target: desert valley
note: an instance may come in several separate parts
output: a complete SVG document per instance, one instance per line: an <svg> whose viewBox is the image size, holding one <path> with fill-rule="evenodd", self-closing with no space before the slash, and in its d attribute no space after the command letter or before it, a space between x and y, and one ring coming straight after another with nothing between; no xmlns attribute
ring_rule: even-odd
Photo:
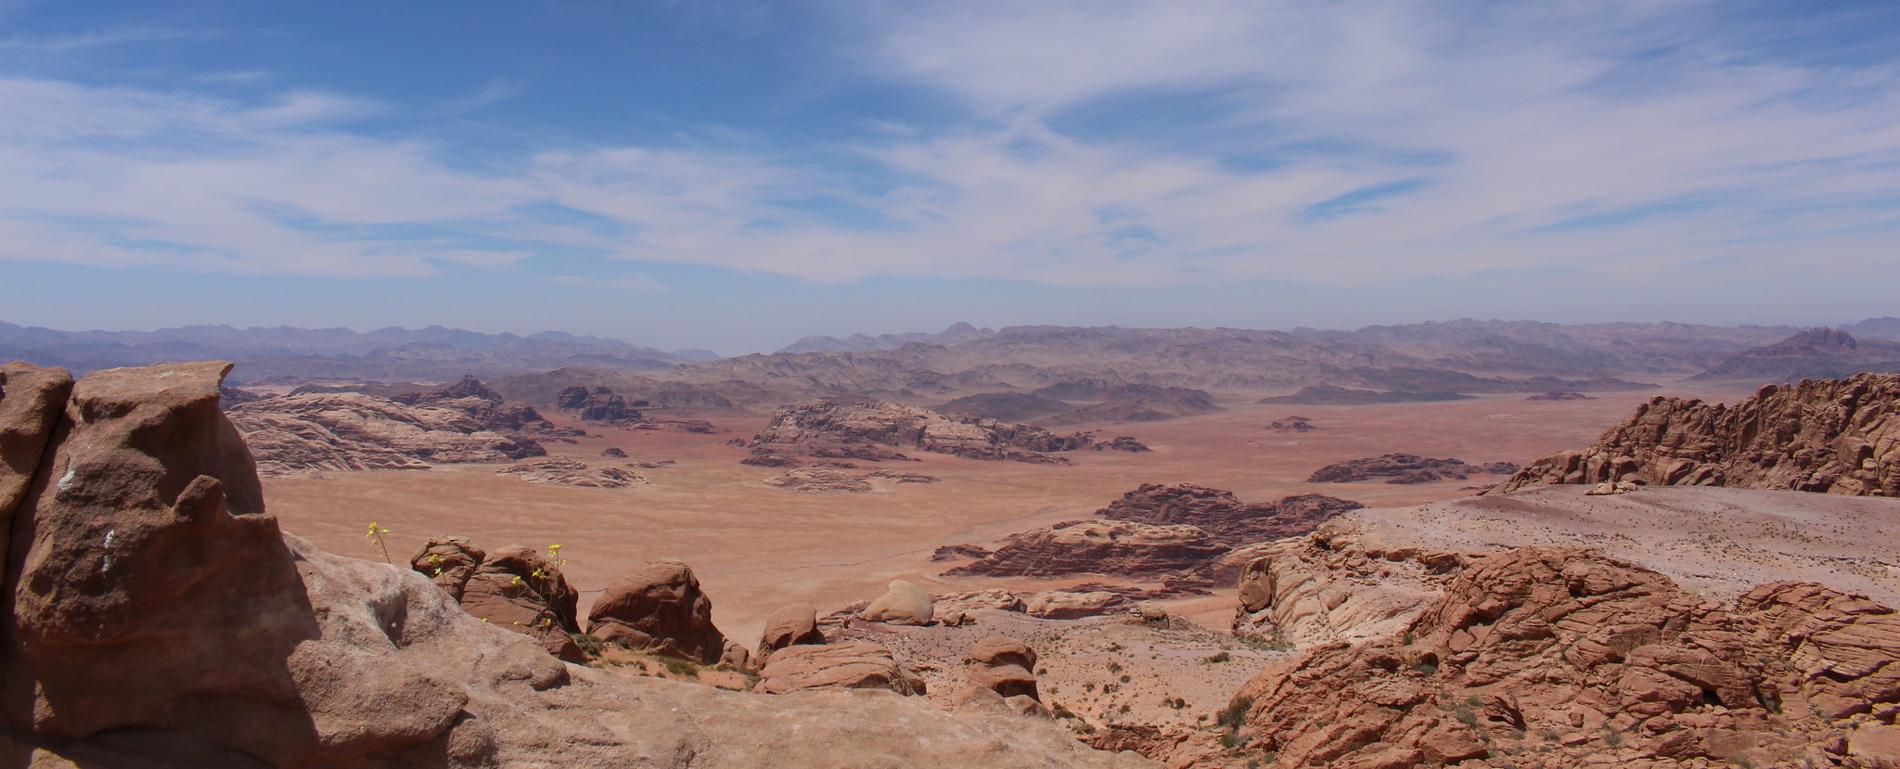
<svg viewBox="0 0 1900 769"><path fill-rule="evenodd" d="M15 624L8 671L18 747L33 765L135 766L159 754L182 765L540 766L745 765L771 754L832 749L784 731L812 717L866 754L919 765L1424 766L1732 765L1891 766L1900 729L1900 593L1900 373L1876 352L1900 343L1847 331L1626 324L1613 328L1462 322L1349 332L958 327L885 343L810 338L779 354L696 361L574 351L572 360L521 360L501 341L415 342L354 355L290 349L291 329L165 331L234 363L149 363L168 354L142 338L97 351L67 337L6 353L81 370L8 364L4 393ZM310 736L208 732L191 721L256 706L315 724ZM364 715L363 700L469 687L461 706ZM290 599L315 611L313 641L282 636ZM261 639L224 685L196 670ZM111 674L146 692L95 714ZM697 726L642 731L657 706ZM504 649L518 673L471 670ZM741 711L761 726L742 735L721 730ZM287 664L291 688L252 679ZM184 675L141 668L179 654ZM361 621L395 623L371 639Z"/></svg>
<svg viewBox="0 0 1900 769"><path fill-rule="evenodd" d="M0 0L0 769L1900 769L1900 16L1900 2L1348 0L119 1Z"/></svg>

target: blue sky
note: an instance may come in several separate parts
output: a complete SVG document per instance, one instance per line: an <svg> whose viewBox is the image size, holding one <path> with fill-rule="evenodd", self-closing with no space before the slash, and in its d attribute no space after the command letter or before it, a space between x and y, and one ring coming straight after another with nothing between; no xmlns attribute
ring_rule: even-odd
<svg viewBox="0 0 1900 769"><path fill-rule="evenodd" d="M1335 327L1460 317L1814 323L1900 313L1891 286L1900 285L1900 5L1888 2L1229 3L513 2L0 2L0 320L63 327L143 328L193 322L371 327L439 323L493 331L566 330L731 353L774 348L804 334L935 329L951 322Z"/></svg>

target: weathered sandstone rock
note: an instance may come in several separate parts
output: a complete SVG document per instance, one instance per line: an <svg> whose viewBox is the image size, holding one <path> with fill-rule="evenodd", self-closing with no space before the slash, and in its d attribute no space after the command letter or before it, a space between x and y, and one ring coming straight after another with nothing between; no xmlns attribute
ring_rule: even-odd
<svg viewBox="0 0 1900 769"><path fill-rule="evenodd" d="M906 695L925 694L925 682L894 659L889 650L872 644L854 642L828 645L797 645L776 651L768 658L760 675L759 690L771 694L784 694L802 690L826 688L864 689L885 689Z"/></svg>
<svg viewBox="0 0 1900 769"><path fill-rule="evenodd" d="M1269 668L1243 687L1234 699L1239 735L1275 757L1274 766L1435 766L1487 758L1536 767L1581 766L1604 754L1640 764L1832 765L1856 722L1845 714L1900 710L1900 691L1886 675L1900 662L1900 637L1886 608L1813 585L1775 585L1757 589L1730 611L1701 601L1654 572L1576 549L1522 548L1484 556L1463 569L1402 634L1357 645L1328 643Z"/></svg>
<svg viewBox="0 0 1900 769"><path fill-rule="evenodd" d="M1092 440L1085 434L1062 436L1031 426L1006 423L988 419L940 414L923 408L878 401L818 400L779 409L766 429L748 443L757 457L751 463L790 462L783 458L795 455L875 461L906 458L895 449L904 448L975 458L1043 463L1066 462L1050 453L1085 448Z"/></svg>
<svg viewBox="0 0 1900 769"><path fill-rule="evenodd" d="M1197 527L1213 538L1231 545L1245 544L1305 534L1341 513L1362 508L1361 504L1348 500L1315 494L1291 496L1269 503L1241 504L1232 492L1185 483L1179 484L1143 484L1096 513L1098 517L1152 524L1184 524Z"/></svg>
<svg viewBox="0 0 1900 769"><path fill-rule="evenodd" d="M966 676L971 687L993 691L1005 699L1021 696L1040 701L1035 672L1036 654L1028 645L1016 639L1004 636L989 636L977 642L968 652Z"/></svg>
<svg viewBox="0 0 1900 769"><path fill-rule="evenodd" d="M383 469L426 469L432 463L471 463L502 462L547 453L532 439L501 434L484 428L480 421L461 411L438 406L406 405L359 393L324 393L274 397L243 404L228 412L255 454L261 471L272 476L305 472Z"/></svg>
<svg viewBox="0 0 1900 769"><path fill-rule="evenodd" d="M816 610L810 603L795 603L780 608L768 616L758 646L758 654L761 660L767 659L776 651L795 645L815 645L825 643L825 636L817 629Z"/></svg>
<svg viewBox="0 0 1900 769"><path fill-rule="evenodd" d="M1343 483L1385 478L1387 483L1396 484L1428 483L1443 480L1465 480L1473 473L1507 475L1519 471L1517 466L1506 462L1472 465L1455 458L1433 458L1401 453L1390 453L1381 456L1349 460L1322 467L1306 480L1310 483Z"/></svg>
<svg viewBox="0 0 1900 769"><path fill-rule="evenodd" d="M1791 386L1768 386L1734 406L1658 396L1639 408L1631 419L1605 433L1596 444L1582 451L1568 451L1534 462L1498 487L1499 493L1540 484L1597 484L1614 480L1651 485L1720 486L1811 491L1855 495L1900 496L1900 374L1863 374L1840 380L1805 381Z"/></svg>
<svg viewBox="0 0 1900 769"><path fill-rule="evenodd" d="M521 461L497 470L497 474L517 477L534 482L591 488L625 488L650 483L646 478L624 467L606 466L596 466L577 460L561 458L542 458Z"/></svg>
<svg viewBox="0 0 1900 769"><path fill-rule="evenodd" d="M905 580L894 580L889 584L887 592L871 602L858 616L866 620L903 625L925 625L932 620L934 613L932 598L929 593L915 584Z"/></svg>
<svg viewBox="0 0 1900 769"><path fill-rule="evenodd" d="M712 623L712 605L690 568L679 561L653 561L639 567L610 585L588 613L588 633L604 642L708 664L716 664L726 657L726 639Z"/></svg>
<svg viewBox="0 0 1900 769"><path fill-rule="evenodd" d="M1114 520L1090 520L1070 522L1012 535L990 555L946 573L963 575L1053 576L1090 573L1109 575L1151 575L1200 568L1229 549L1208 536L1201 528L1185 525L1160 525Z"/></svg>

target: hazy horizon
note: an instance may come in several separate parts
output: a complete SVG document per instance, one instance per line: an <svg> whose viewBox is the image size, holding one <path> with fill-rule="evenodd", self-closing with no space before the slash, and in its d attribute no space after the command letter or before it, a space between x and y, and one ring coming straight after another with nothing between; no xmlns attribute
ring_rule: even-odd
<svg viewBox="0 0 1900 769"><path fill-rule="evenodd" d="M0 305L11 322L61 328L150 328L188 324L451 327L488 331L564 330L661 347L768 352L803 336L939 329L950 323L1343 328L1472 317L1822 326L1891 313L1900 264L1900 6L1883 3L1597 3L1532 7L1462 3L891 4L845 3L270 5L217 1L89 5L0 0L0 270Z"/></svg>
<svg viewBox="0 0 1900 769"><path fill-rule="evenodd" d="M1804 323L1704 323L1671 319L1648 321L1617 320L1564 322L1522 318L1485 318L1463 317L1385 324L1363 324L1347 326L1319 326L1303 325L1274 327L1219 325L1203 326L1191 324L1161 325L1085 324L993 324L959 319L941 327L897 329L858 329L839 332L798 334L779 344L755 349L737 349L725 350L693 345L666 345L635 337L573 331L559 328L474 328L438 323L372 326L331 323L318 325L227 323L200 323L128 328L81 327L63 328L0 318L0 324L44 328L63 333L148 333L194 327L227 327L245 331L283 329L308 330L344 330L360 334L392 329L418 331L434 328L496 335L509 334L523 338L549 333L602 338L669 352L690 351L710 351L724 357L775 353L797 342L819 337L843 339L857 335L873 337L942 333L960 324L993 331L1014 327L1056 326L1130 329L1221 328L1260 331L1290 331L1349 332L1376 326L1399 326L1466 322L1487 323L1554 323L1560 325L1587 325L1601 323L1677 323L1723 327L1841 328L1865 321L1896 319L1888 315L1875 315L1850 319Z"/></svg>

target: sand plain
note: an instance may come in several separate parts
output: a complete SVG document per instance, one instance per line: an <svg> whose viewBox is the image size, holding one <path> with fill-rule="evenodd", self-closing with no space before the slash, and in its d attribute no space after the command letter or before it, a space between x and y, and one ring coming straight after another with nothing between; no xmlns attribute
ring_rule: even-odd
<svg viewBox="0 0 1900 769"><path fill-rule="evenodd" d="M363 534L371 520L390 528L389 551L400 563L432 535L464 535L483 546L563 544L569 578L583 591L583 608L617 575L646 559L675 558L691 564L714 602L716 623L731 637L750 644L770 611L788 602L808 601L827 611L877 596L890 579L911 579L939 593L996 587L1047 589L1087 581L944 577L930 555L941 544L990 542L1017 531L1083 517L1142 483L1188 482L1232 490L1245 502L1310 492L1340 496L1379 508L1395 508L1466 497L1498 476L1415 485L1305 483L1308 473L1331 462L1392 452L1520 463L1566 448L1581 448L1658 391L1599 394L1593 401L1528 401L1523 394L1489 395L1465 401L1359 406L1263 405L1235 399L1213 414L1161 422L1079 426L1134 436L1154 449L1153 453L1074 452L1071 466L1035 465L920 454L922 461L885 463L885 467L936 476L939 484L904 484L872 493L811 494L770 487L762 481L783 471L739 464L746 451L725 442L749 436L766 423L766 415L716 417L717 434L589 428L595 434L571 444L548 443L551 454L598 463L672 460L669 466L638 470L652 483L625 489L575 488L495 475L496 466L456 465L425 471L360 472L266 480L267 500L287 529L334 553L381 558ZM1232 590L1172 603L1175 612L1212 628L1224 628L1233 608ZM1268 431L1267 423L1297 414L1321 428L1305 433ZM1732 401L1747 392L1669 387L1663 392ZM627 451L630 461L600 457L609 446Z"/></svg>

